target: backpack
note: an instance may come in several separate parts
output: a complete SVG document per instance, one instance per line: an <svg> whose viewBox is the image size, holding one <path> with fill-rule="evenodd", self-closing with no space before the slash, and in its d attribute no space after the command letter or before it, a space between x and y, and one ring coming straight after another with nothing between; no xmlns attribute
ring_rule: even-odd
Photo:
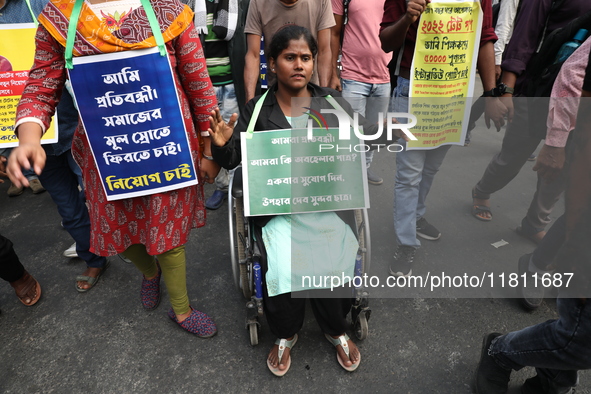
<svg viewBox="0 0 591 394"><path fill-rule="evenodd" d="M578 30L583 28L591 31L591 10L571 21L563 27L556 29L546 36L546 32L549 16L562 5L565 0L555 0L552 4L538 49L529 61L527 69L528 80L522 91L528 100L529 133L531 137L545 139L547 128L546 123L549 109L548 105L553 86L564 61L559 63L554 63L556 57L563 44L573 39Z"/></svg>

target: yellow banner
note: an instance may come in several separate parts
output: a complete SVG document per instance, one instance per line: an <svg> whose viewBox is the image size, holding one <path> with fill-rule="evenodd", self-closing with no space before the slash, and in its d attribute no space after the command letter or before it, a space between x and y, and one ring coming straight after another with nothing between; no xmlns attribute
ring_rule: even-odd
<svg viewBox="0 0 591 394"><path fill-rule="evenodd" d="M18 145L18 140L14 134L14 128L17 106L27 80L29 71L33 63L35 51L35 36L36 28L34 23L28 24L0 24L0 148L14 147ZM57 142L57 130L52 124L42 139L41 143L52 143Z"/></svg>
<svg viewBox="0 0 591 394"><path fill-rule="evenodd" d="M454 144L463 145L468 123L469 113L466 108L471 102L470 98L473 93L482 21L482 14L479 1L434 1L430 3L420 19L411 73L409 111L417 117L417 124L411 131L419 140L408 142L407 149L432 149L445 144Z"/></svg>

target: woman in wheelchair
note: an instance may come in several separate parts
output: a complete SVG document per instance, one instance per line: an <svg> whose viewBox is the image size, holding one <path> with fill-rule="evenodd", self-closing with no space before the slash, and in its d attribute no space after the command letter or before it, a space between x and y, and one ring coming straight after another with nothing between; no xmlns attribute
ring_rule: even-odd
<svg viewBox="0 0 591 394"><path fill-rule="evenodd" d="M297 333L303 325L306 295L310 300L314 314L326 338L336 347L338 363L347 371L353 371L359 366L361 358L359 350L346 334L348 324L346 317L352 306L351 287L342 287L333 291L324 288L302 290L303 294L291 294L291 281L298 266L325 265L329 260L334 265L326 268L330 273L341 272L352 277L359 245L350 227L334 212L320 212L257 218L255 234L264 244L262 272L264 309L271 331L278 338L268 356L267 364L273 375L284 376L291 364L290 351L298 338ZM324 100L312 99L329 96L340 96L340 92L310 84L317 47L316 42L307 29L299 26L289 26L274 34L270 45L269 62L270 69L277 74L277 83L263 96L256 97L247 104L235 128L236 115L226 125L217 109L210 118L213 157L221 165L229 169L236 167L241 162L240 135L253 120L255 131L287 129L306 126L308 116L306 107L314 107L316 103L325 108L334 108ZM348 103L339 97L337 102L350 114L354 113ZM338 125L336 116L325 115L329 125L334 127ZM370 125L362 118L365 130L375 129L378 125ZM292 107L292 98L299 98L297 107ZM262 106L254 107L259 100L263 100Z"/></svg>

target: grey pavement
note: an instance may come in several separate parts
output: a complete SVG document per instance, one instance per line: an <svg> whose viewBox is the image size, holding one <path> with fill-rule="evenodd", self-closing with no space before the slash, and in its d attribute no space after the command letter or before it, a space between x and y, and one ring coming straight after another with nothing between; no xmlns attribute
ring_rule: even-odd
<svg viewBox="0 0 591 394"><path fill-rule="evenodd" d="M482 336L489 331L512 331L556 317L554 301L547 299L540 309L532 313L524 312L514 299L482 298L372 298L368 339L357 342L362 354L361 366L355 373L347 373L336 362L334 349L324 338L310 312L292 355L292 368L284 378L276 378L267 369L265 358L274 340L263 318L259 345L251 348L245 328L245 300L233 284L229 255L226 206L208 213L208 226L193 231L187 247L189 295L193 306L212 315L218 324L219 334L211 339L197 339L179 328L165 316L169 306L166 294L156 311L147 312L142 309L139 298L141 275L135 268L114 257L110 268L90 292L81 295L74 289L75 277L85 269L82 260L62 258L62 253L73 241L60 226L60 218L48 194L34 195L28 189L21 197L6 197L8 182L0 185L0 232L11 239L24 265L41 283L43 290L42 300L34 307L23 307L8 284L0 282L0 393L62 393L79 392L102 393L168 392L176 393L235 392L327 392L426 393L470 393L473 374L479 358ZM536 178L529 161L512 184L492 197L493 222L479 222L470 215L470 192L490 159L499 149L503 134L480 126L475 130L470 147L452 147L429 195L426 218L443 232L442 238L435 242L423 241L413 272L420 274L453 264L482 264L493 270L515 271L519 256L533 250L534 245L518 236L514 230L524 215L534 191ZM384 152L376 155L372 169L386 180L382 186L370 186L371 205L370 218L373 245L371 274L385 278L395 245L392 218L394 154ZM535 373L530 367L513 374L510 393L517 393L522 382ZM591 393L591 374L583 371L577 393ZM497 249L490 244L502 239L509 243ZM563 210L561 201L554 218Z"/></svg>

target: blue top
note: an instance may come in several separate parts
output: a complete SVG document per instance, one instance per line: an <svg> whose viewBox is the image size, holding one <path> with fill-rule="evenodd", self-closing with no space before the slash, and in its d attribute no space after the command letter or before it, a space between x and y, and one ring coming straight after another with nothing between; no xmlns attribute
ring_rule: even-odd
<svg viewBox="0 0 591 394"><path fill-rule="evenodd" d="M58 118L58 127L59 139L57 143L49 145L43 145L47 155L60 155L71 149L72 139L75 130L78 124L78 113L73 104L73 100L64 87L60 102L57 108ZM32 16L25 0L6 0L6 4L0 10L0 24L29 23L33 22ZM40 14L48 1L46 0L30 0L31 7L36 15Z"/></svg>

